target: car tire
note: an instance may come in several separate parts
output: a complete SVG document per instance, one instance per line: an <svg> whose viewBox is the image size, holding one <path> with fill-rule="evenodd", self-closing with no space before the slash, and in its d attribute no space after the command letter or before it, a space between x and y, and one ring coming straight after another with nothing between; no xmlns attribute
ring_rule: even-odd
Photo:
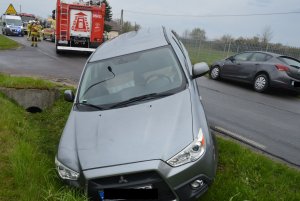
<svg viewBox="0 0 300 201"><path fill-rule="evenodd" d="M256 76L254 80L253 86L255 91L258 92L263 92L267 90L269 86L269 79L267 75L265 74L260 74Z"/></svg>
<svg viewBox="0 0 300 201"><path fill-rule="evenodd" d="M210 73L209 74L211 79L216 80L220 79L220 67L218 66L214 66L210 69Z"/></svg>

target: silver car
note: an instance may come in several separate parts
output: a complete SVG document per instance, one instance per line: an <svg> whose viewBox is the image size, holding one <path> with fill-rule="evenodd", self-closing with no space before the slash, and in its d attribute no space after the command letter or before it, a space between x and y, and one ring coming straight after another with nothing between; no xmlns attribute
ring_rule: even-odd
<svg viewBox="0 0 300 201"><path fill-rule="evenodd" d="M89 58L82 74L76 97L69 89L65 93L65 100L75 102L60 140L58 151L55 160L59 176L67 183L74 186L84 188L90 200L159 200L163 201L174 200L188 201L196 199L204 193L215 177L217 164L217 155L215 147L215 139L210 133L195 78L202 76L209 71L207 64L203 63L192 65L186 50L173 32L163 28L156 30L142 30L124 34L100 46Z"/></svg>

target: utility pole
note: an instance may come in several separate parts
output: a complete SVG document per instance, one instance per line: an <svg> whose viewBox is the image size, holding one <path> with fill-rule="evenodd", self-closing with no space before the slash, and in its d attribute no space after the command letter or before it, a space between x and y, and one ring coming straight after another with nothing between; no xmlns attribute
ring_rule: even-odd
<svg viewBox="0 0 300 201"><path fill-rule="evenodd" d="M22 12L21 9L21 3L19 7L20 9L20 14Z"/></svg>
<svg viewBox="0 0 300 201"><path fill-rule="evenodd" d="M122 8L121 13L120 26L120 30L121 28L120 32L122 33L123 29L123 12L124 12Z"/></svg>

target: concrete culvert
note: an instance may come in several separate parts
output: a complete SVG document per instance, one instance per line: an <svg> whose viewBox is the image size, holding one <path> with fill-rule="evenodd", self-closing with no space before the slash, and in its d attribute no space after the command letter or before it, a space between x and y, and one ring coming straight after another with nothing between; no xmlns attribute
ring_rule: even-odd
<svg viewBox="0 0 300 201"><path fill-rule="evenodd" d="M27 112L32 113L41 113L42 111L42 109L38 107L30 107L26 109Z"/></svg>
<svg viewBox="0 0 300 201"><path fill-rule="evenodd" d="M41 112L47 108L51 107L54 103L59 97L59 90L55 89L48 90L38 89L22 89L8 88L0 87L0 91L10 98L16 101L19 105L23 106L26 111L33 113Z"/></svg>

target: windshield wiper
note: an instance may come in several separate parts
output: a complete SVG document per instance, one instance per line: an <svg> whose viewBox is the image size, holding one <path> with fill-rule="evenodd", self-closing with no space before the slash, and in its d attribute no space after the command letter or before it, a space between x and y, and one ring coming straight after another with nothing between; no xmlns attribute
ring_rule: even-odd
<svg viewBox="0 0 300 201"><path fill-rule="evenodd" d="M123 106L136 102L148 99L159 98L168 96L174 94L172 93L150 93L152 94L148 94L132 98L115 104L109 107L110 108L114 108Z"/></svg>
<svg viewBox="0 0 300 201"><path fill-rule="evenodd" d="M76 102L75 104L78 108L78 105L81 105L95 108L99 110L103 110L104 108L101 107L96 105L90 104L85 102L81 102L80 104L80 102Z"/></svg>
<svg viewBox="0 0 300 201"><path fill-rule="evenodd" d="M102 80L93 84L86 89L81 97L83 97L90 89L99 84L107 81L112 79L116 76L112 70L112 69L109 65L107 68L109 72L110 72L114 75L113 76L104 80Z"/></svg>

